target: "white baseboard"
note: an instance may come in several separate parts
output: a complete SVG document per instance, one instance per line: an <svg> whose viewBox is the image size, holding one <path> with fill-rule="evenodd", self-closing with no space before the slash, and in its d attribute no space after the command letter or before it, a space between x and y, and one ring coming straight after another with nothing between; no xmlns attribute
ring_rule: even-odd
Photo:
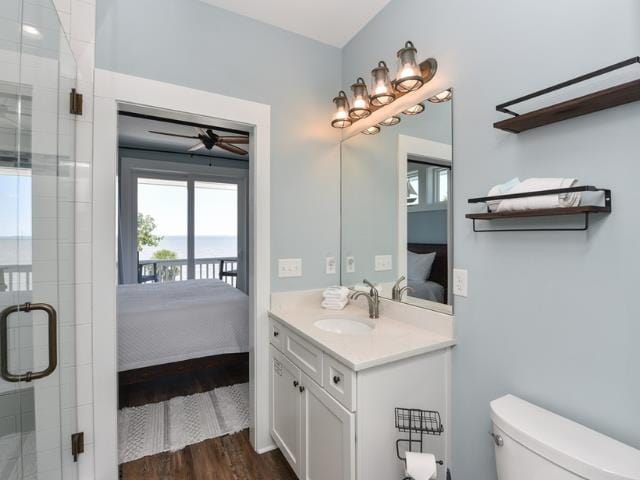
<svg viewBox="0 0 640 480"><path fill-rule="evenodd" d="M278 448L275 444L271 444L271 445L262 448L255 451L259 454L263 454L276 449Z"/></svg>

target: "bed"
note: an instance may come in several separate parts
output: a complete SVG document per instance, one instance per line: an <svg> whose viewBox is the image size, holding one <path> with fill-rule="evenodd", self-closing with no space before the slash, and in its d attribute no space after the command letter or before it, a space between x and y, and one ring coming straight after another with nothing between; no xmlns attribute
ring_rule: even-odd
<svg viewBox="0 0 640 480"><path fill-rule="evenodd" d="M436 253L429 278L425 279L409 279L407 283L414 290L410 294L411 297L424 299L440 303L447 303L448 299L448 248L446 244L407 243L408 251L419 254Z"/></svg>
<svg viewBox="0 0 640 480"><path fill-rule="evenodd" d="M245 352L249 350L249 298L245 293L219 280L192 280L166 283L118 285L117 315L118 321L118 371L123 371L214 355Z"/></svg>

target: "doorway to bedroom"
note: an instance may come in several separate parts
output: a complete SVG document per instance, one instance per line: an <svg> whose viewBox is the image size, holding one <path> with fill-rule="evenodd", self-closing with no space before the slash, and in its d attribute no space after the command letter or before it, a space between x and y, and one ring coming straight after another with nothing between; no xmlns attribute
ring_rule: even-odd
<svg viewBox="0 0 640 480"><path fill-rule="evenodd" d="M248 280L249 203L250 130L242 125L222 120L132 107L118 113L118 276L117 299L118 366L118 455L122 479L147 478L150 471L175 479L184 475L203 479L209 471L220 471L219 456L210 452L238 449L253 452L249 447L249 324L250 292Z"/></svg>

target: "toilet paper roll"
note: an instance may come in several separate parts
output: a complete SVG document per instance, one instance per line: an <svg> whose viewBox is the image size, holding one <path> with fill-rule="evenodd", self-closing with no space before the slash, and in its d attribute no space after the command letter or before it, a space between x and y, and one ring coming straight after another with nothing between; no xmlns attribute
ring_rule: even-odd
<svg viewBox="0 0 640 480"><path fill-rule="evenodd" d="M435 456L433 454L413 452L406 452L406 474L412 477L416 480L433 480L437 478L437 469Z"/></svg>

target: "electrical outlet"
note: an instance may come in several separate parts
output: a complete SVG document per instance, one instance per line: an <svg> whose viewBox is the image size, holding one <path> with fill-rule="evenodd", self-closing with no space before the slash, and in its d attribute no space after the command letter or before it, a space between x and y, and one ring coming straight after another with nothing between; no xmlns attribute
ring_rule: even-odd
<svg viewBox="0 0 640 480"><path fill-rule="evenodd" d="M347 256L346 259L346 272L349 273L355 273L356 264L355 257L351 256Z"/></svg>
<svg viewBox="0 0 640 480"><path fill-rule="evenodd" d="M337 272L337 265L336 258L332 256L328 256L330 257L326 257L326 274L336 274Z"/></svg>
<svg viewBox="0 0 640 480"><path fill-rule="evenodd" d="M453 294L458 296L467 297L468 295L468 273L466 269L453 269Z"/></svg>
<svg viewBox="0 0 640 480"><path fill-rule="evenodd" d="M302 276L302 260L299 258L294 258L290 259L278 259L278 274L279 278L300 277Z"/></svg>
<svg viewBox="0 0 640 480"><path fill-rule="evenodd" d="M392 270L392 255L375 255L375 271L388 271Z"/></svg>

